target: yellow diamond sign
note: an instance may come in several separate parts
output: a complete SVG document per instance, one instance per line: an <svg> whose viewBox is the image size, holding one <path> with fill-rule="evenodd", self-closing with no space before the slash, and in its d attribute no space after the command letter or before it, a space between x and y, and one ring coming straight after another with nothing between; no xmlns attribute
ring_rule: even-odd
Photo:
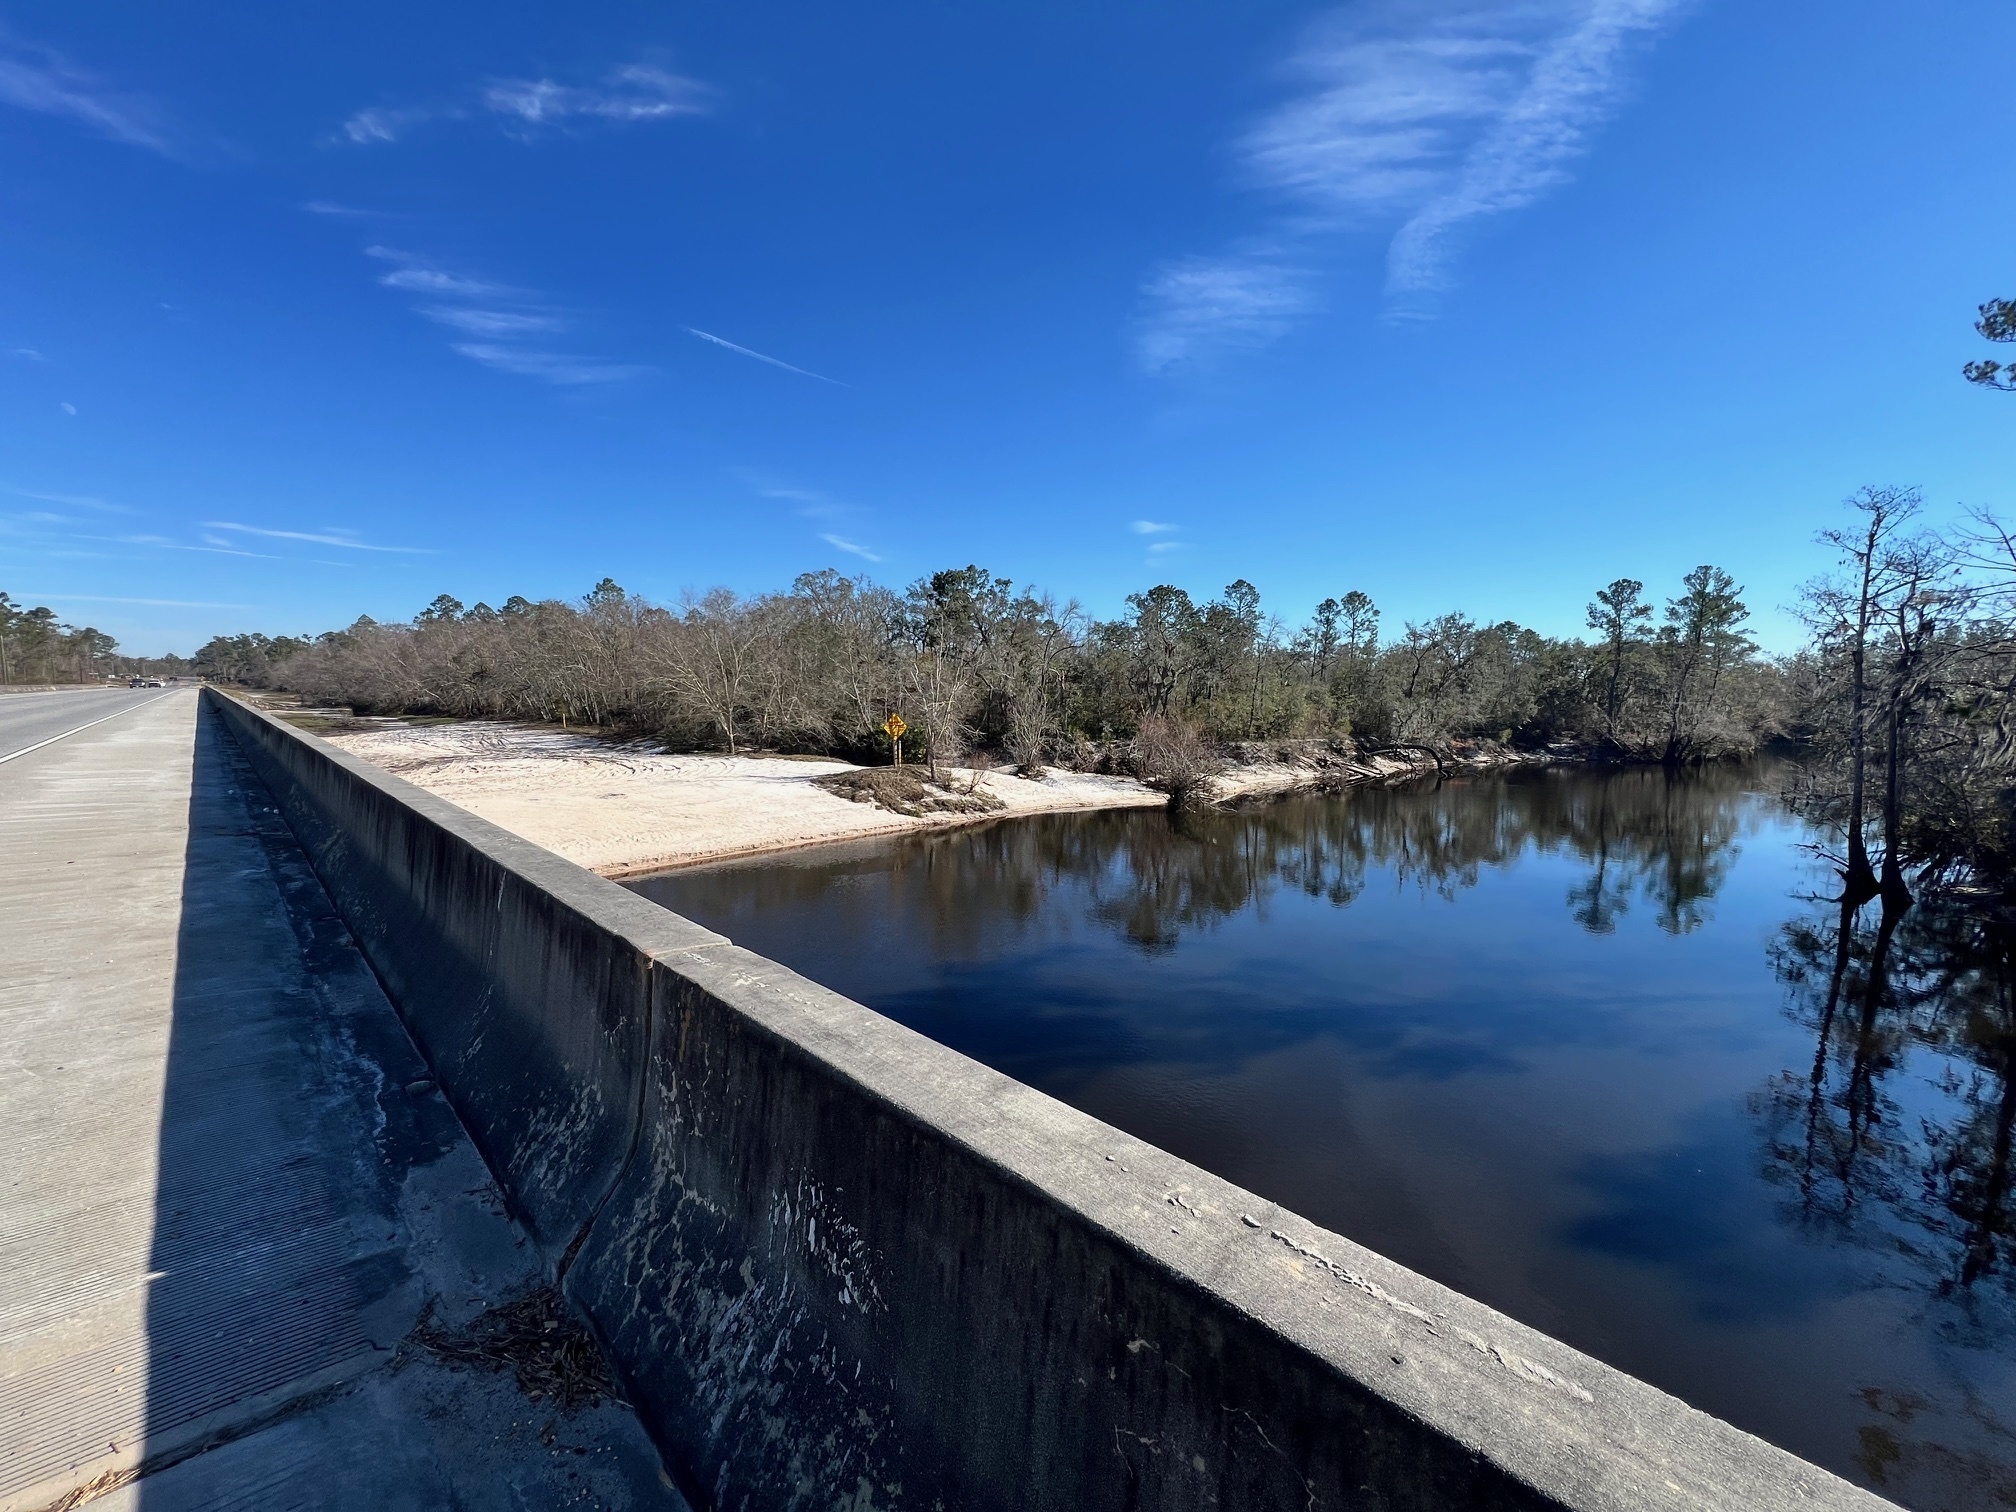
<svg viewBox="0 0 2016 1512"><path fill-rule="evenodd" d="M908 728L907 723L899 713L893 713L888 716L882 727L892 741L900 740Z"/></svg>

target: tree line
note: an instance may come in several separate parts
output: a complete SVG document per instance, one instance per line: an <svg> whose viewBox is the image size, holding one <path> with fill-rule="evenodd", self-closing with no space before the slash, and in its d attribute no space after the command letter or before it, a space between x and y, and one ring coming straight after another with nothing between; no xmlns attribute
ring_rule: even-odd
<svg viewBox="0 0 2016 1512"><path fill-rule="evenodd" d="M1287 625L1243 578L1205 602L1168 583L1131 595L1119 617L1099 621L1071 603L970 566L933 573L900 590L830 571L801 575L787 591L741 596L722 589L659 606L605 579L579 601L508 599L499 609L440 596L408 624L358 623L307 641L233 636L199 650L198 669L372 712L414 711L585 724L726 751L780 749L888 759L882 723L894 711L907 719L906 755L937 764L980 750L1028 766L1079 761L1086 747L1173 725L1211 742L1352 737L1364 746L1492 739L1530 748L1573 741L1620 757L1681 763L1749 753L1786 724L1785 673L1745 635L1741 590L1721 568L1697 567L1661 605L1632 578L1609 583L1588 607L1594 639L1550 637L1510 621L1484 623L1452 611L1382 635L1380 610L1362 591L1323 600L1304 624Z"/></svg>
<svg viewBox="0 0 2016 1512"><path fill-rule="evenodd" d="M76 627L62 621L55 611L45 606L27 607L0 590L0 684L86 683L128 672L126 662L117 656L117 641L92 626Z"/></svg>

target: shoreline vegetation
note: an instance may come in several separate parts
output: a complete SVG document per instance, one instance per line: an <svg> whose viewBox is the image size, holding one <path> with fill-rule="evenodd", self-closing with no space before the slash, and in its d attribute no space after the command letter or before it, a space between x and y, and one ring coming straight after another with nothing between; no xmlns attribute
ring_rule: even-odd
<svg viewBox="0 0 2016 1512"><path fill-rule="evenodd" d="M1035 776L1002 764L943 765L935 782L925 767L861 766L809 755L690 753L606 730L432 717L355 716L345 708L302 708L285 696L240 693L354 754L611 879L628 879L691 866L836 842L871 839L1050 813L1170 806L1172 795L1133 776L1128 745L1117 742L1089 772L1047 767ZM1347 740L1259 742L1231 750L1188 801L1194 805L1255 801L1297 790L1415 779L1437 775L1435 762L1423 752L1366 754ZM1450 774L1560 758L1471 743L1443 758Z"/></svg>
<svg viewBox="0 0 2016 1512"><path fill-rule="evenodd" d="M1111 621L973 566L934 573L900 591L829 570L802 575L786 590L743 597L722 588L660 606L605 579L579 601L507 599L499 609L440 596L408 624L367 619L314 637L222 636L202 648L190 666L208 677L363 713L590 727L667 752L818 757L854 768L916 766L910 778L847 779L857 790L827 797L910 823L972 817L1012 776L1125 779L1181 803L1216 801L1251 780L1260 747L1329 751L1336 764L1447 771L1457 759L1647 762L1679 767L1781 749L1799 756L1793 802L1837 837L1844 900L1902 908L1924 890L2016 898L2016 537L1986 513L1946 534L1923 529L1915 490L1868 487L1847 501L1847 524L1819 533L1835 567L1803 590L1798 606L1811 640L1792 655L1765 656L1748 633L1742 586L1716 565L1695 567L1662 602L1629 577L1602 586L1585 607L1586 638L1556 637L1451 611L1383 634L1380 609L1358 590L1322 601L1304 624L1285 623L1243 578L1204 603L1168 583L1134 594ZM883 728L892 714L908 724L894 743Z"/></svg>
<svg viewBox="0 0 2016 1512"><path fill-rule="evenodd" d="M1517 624L1444 613L1382 640L1380 611L1362 591L1324 600L1300 627L1264 611L1259 591L1241 578L1206 603L1167 583L1130 596L1121 618L1095 621L1078 607L971 566L935 573L900 592L829 570L800 576L787 591L740 597L722 589L659 606L605 579L579 601L508 599L500 610L442 595L407 624L356 623L312 638L222 637L201 648L193 665L206 675L370 713L415 713L595 726L685 749L827 755L865 765L890 762L889 715L902 715L901 761L931 768L977 751L1015 764L1087 766L1095 752L1126 741L1156 779L1178 780L1214 747L1263 740L1352 738L1369 750L1410 747L1432 760L1453 741L1488 740L1526 751L1564 742L1599 747L1614 759L1685 763L1750 753L1784 723L1783 672L1741 630L1749 612L1729 574L1709 565L1689 573L1658 626L1641 582L1618 579L1588 608L1604 639L1549 638Z"/></svg>

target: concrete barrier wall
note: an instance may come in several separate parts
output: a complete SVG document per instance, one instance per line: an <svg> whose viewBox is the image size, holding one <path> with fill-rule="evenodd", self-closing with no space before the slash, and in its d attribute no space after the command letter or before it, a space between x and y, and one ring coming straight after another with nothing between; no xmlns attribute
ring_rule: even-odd
<svg viewBox="0 0 2016 1512"><path fill-rule="evenodd" d="M698 1508L1083 1509L1569 1509L1609 1512L1881 1508L1890 1504L1283 1210L1015 1082L251 708L206 691L260 772L516 1208L604 1343L680 1484Z"/></svg>

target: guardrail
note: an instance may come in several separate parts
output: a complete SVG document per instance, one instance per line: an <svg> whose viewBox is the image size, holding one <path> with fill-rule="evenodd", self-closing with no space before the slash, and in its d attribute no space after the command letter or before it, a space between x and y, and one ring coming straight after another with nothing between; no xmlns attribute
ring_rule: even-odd
<svg viewBox="0 0 2016 1512"><path fill-rule="evenodd" d="M698 1508L1186 1508L1571 1509L1575 1512L1846 1512L1891 1504L1234 1186L972 1061L260 711L205 691L265 781L527 1229L600 1339L682 1488Z"/></svg>

